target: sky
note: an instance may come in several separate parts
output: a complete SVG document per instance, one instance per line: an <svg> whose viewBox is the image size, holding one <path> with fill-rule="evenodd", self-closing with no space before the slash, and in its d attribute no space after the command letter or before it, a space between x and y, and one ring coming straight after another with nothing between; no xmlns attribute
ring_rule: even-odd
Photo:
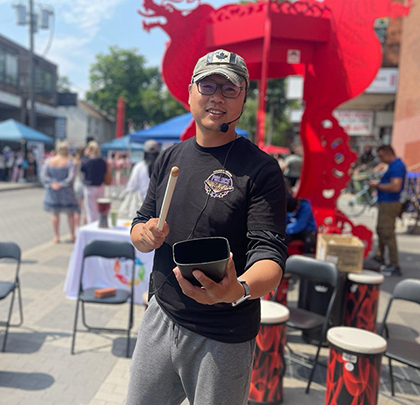
<svg viewBox="0 0 420 405"><path fill-rule="evenodd" d="M143 0L41 0L41 2L34 0L35 10L41 5L53 8L54 16L51 21L49 30L39 30L35 35L35 52L43 57L48 47L49 39L52 34L52 45L44 57L58 66L58 76L67 76L72 84L73 90L82 95L89 89L89 67L95 60L95 55L107 52L109 46L116 45L122 48L136 48L138 52L146 57L148 66L160 66L166 43L169 38L163 30L156 28L147 33L142 27L143 17L136 12L142 7ZM29 0L0 0L0 34L24 47L29 49L29 37L28 26L17 26L16 21L14 4L25 4L29 10ZM203 2L217 8L224 4L237 2L224 0L208 0ZM184 0L190 7L194 7L196 3L191 4L191 0ZM159 0L154 1L160 4Z"/></svg>

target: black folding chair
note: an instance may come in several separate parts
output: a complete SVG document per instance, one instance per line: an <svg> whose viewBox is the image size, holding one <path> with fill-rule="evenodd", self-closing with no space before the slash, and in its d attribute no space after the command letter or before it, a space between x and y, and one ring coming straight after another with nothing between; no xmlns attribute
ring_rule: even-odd
<svg viewBox="0 0 420 405"><path fill-rule="evenodd" d="M339 282L339 272L334 264L299 255L293 255L287 259L285 272L298 276L301 280L305 279L330 285L333 289L332 293L325 316L300 308L289 308L290 312L290 317L286 324L288 327L302 331L316 331L320 329L319 340L316 354L311 371L306 391L308 394L318 361L319 354L322 345L337 293Z"/></svg>
<svg viewBox="0 0 420 405"><path fill-rule="evenodd" d="M72 341L71 354L74 354L75 342L77 327L79 303L81 303L82 322L89 331L107 331L115 333L127 332L127 342L126 357L129 357L130 332L133 325L134 317L133 307L134 303L134 284L135 262L135 251L133 246L127 242L118 242L97 240L89 243L84 250L82 266L80 277L79 287L74 324ZM86 258L93 256L101 257L110 259L121 258L126 258L132 260L131 287L129 290L125 289L117 289L115 296L100 298L96 298L94 293L96 289L102 288L104 286L84 289L82 283ZM129 310L129 321L127 329L120 329L100 327L94 327L90 326L86 323L85 310L85 303L112 305L120 305L130 301Z"/></svg>
<svg viewBox="0 0 420 405"><path fill-rule="evenodd" d="M392 364L392 360L394 360L414 368L420 371L420 344L414 341L389 337L388 331L387 334L387 350L385 354L389 362L389 371L391 383L391 388L392 396L395 396L394 383ZM420 304L420 280L414 279L406 279L399 282L394 288L392 296L389 301L383 320L379 328L378 332L381 336L385 330L387 331L386 322L388 316L390 312L391 306L394 300L403 300L415 303ZM409 381L416 384L414 381L408 380ZM403 380L407 380L404 376Z"/></svg>
<svg viewBox="0 0 420 405"><path fill-rule="evenodd" d="M7 321L2 323L6 328L2 348L2 352L5 352L7 338L8 336L8 330L10 326L17 327L22 325L23 321L23 315L21 291L19 276L19 272L21 260L21 251L18 245L12 242L0 242L0 259L12 259L16 261L16 270L13 279L15 281L0 281L0 301L12 294L11 299ZM20 322L17 324L11 324L11 320L16 289L18 294L18 299L20 318Z"/></svg>

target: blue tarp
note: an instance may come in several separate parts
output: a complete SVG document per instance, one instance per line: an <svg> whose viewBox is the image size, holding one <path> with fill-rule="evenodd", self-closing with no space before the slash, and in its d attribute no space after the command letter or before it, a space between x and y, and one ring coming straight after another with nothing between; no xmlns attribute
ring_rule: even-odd
<svg viewBox="0 0 420 405"><path fill-rule="evenodd" d="M117 139L113 139L113 140L106 143L101 144L100 147L102 151L115 150L132 150L141 151L145 148L141 145L137 143L130 143L130 137L131 136L127 135Z"/></svg>
<svg viewBox="0 0 420 405"><path fill-rule="evenodd" d="M22 140L27 141L40 142L46 144L54 144L54 139L46 135L23 124L12 119L10 119L0 123L0 141L12 142L16 142L20 143Z"/></svg>
<svg viewBox="0 0 420 405"><path fill-rule="evenodd" d="M189 112L171 119L147 129L141 130L133 133L129 135L132 142L143 143L149 139L153 139L160 143L169 142L179 142L182 133L192 119L192 114ZM236 128L236 132L241 136L248 137L248 132L242 129Z"/></svg>

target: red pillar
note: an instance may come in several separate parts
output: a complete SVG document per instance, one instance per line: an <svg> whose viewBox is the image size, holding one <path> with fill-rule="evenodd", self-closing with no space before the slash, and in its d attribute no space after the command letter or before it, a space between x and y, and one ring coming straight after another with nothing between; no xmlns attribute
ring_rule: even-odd
<svg viewBox="0 0 420 405"><path fill-rule="evenodd" d="M268 72L270 52L271 40L271 16L270 12L271 6L271 0L267 0L267 4L266 17L264 29L264 34L263 53L262 60L261 79L259 82L259 95L257 115L257 123L256 136L257 144L261 149L264 145L265 133L266 99Z"/></svg>
<svg viewBox="0 0 420 405"><path fill-rule="evenodd" d="M119 97L117 103L117 107L116 128L116 138L121 138L124 134L125 114L125 101L123 97Z"/></svg>

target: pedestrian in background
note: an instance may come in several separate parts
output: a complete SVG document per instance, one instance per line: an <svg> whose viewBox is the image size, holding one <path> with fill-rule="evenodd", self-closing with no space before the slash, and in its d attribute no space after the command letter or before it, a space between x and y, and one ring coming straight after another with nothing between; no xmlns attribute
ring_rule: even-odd
<svg viewBox="0 0 420 405"><path fill-rule="evenodd" d="M121 196L122 201L119 208L119 216L126 218L133 218L138 210L139 210L146 196L154 166L156 160L159 155L160 146L155 140L149 140L144 143L144 159L137 163L132 170L126 187Z"/></svg>
<svg viewBox="0 0 420 405"><path fill-rule="evenodd" d="M405 165L400 158L396 156L393 148L389 145L384 145L378 148L377 153L382 163L388 164L388 168L380 180L374 180L369 183L370 187L377 190L378 194L378 216L376 229L378 236L378 246L374 260L382 264L381 271L384 276L401 275L401 271L399 266L397 242L395 232L395 224L396 218L400 215L402 207L400 200L401 193L404 187L404 183L407 171ZM385 264L385 250L388 249L389 259L389 264Z"/></svg>
<svg viewBox="0 0 420 405"><path fill-rule="evenodd" d="M52 222L54 233L54 243L60 243L60 230L59 217L60 213L67 213L69 226L71 237L71 241L75 242L75 229L74 214L79 213L79 209L73 188L73 183L75 171L74 163L70 157L67 142L59 142L56 147L57 154L45 162L42 170L41 179L46 191L44 201L44 210L48 212L52 213Z"/></svg>
<svg viewBox="0 0 420 405"><path fill-rule="evenodd" d="M3 152L0 152L0 181L5 181L6 171L6 160L5 156Z"/></svg>
<svg viewBox="0 0 420 405"><path fill-rule="evenodd" d="M85 154L88 158L84 158L81 167L81 171L84 175L83 180L84 187L83 198L85 211L88 223L98 220L99 216L97 201L97 199L105 197L105 184L110 185L112 180L110 169L106 162L101 156L100 148L96 141L90 141L85 150Z"/></svg>
<svg viewBox="0 0 420 405"><path fill-rule="evenodd" d="M23 152L19 150L19 151L16 152L13 165L12 181L14 182L18 182L23 176L23 163L24 159Z"/></svg>
<svg viewBox="0 0 420 405"><path fill-rule="evenodd" d="M84 147L78 147L75 152L73 157L73 161L75 166L75 171L74 190L75 194L79 207L80 213L75 214L75 223L76 227L80 227L83 210L83 183L82 178L83 180L83 174L81 170L82 161L84 156ZM86 212L84 215L84 222L86 222Z"/></svg>
<svg viewBox="0 0 420 405"><path fill-rule="evenodd" d="M291 149L291 154L285 158L282 164L282 168L284 173L284 176L287 180L291 188L295 187L295 186L301 175L302 168L303 162L302 156L300 155L301 151L301 148L296 146Z"/></svg>
<svg viewBox="0 0 420 405"><path fill-rule="evenodd" d="M307 199L301 198L294 198L291 191L287 191L287 214L286 237L286 243L288 244L294 240L302 240L304 243L304 253L314 253L315 251L317 228L311 204Z"/></svg>
<svg viewBox="0 0 420 405"><path fill-rule="evenodd" d="M3 150L5 157L5 176L4 174L5 181L10 181L11 179L12 172L14 163L14 153L11 149L10 147L6 146Z"/></svg>

